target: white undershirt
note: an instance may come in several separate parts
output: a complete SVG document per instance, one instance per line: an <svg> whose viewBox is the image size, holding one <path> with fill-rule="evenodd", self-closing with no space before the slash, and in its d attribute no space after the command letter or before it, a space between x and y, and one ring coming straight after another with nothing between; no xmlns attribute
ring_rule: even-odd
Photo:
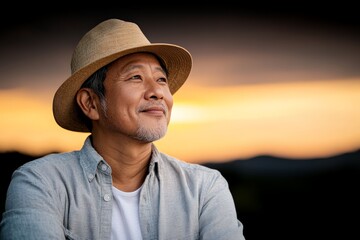
<svg viewBox="0 0 360 240"><path fill-rule="evenodd" d="M139 200L141 187L133 192L124 192L118 189L113 186L112 189L113 194L112 217L112 229L111 240L141 240L142 238L139 219Z"/></svg>

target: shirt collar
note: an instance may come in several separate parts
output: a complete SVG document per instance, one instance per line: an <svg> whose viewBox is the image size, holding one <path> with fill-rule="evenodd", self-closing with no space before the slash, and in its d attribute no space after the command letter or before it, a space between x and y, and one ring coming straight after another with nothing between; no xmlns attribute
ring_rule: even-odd
<svg viewBox="0 0 360 240"><path fill-rule="evenodd" d="M93 148L91 141L91 135L89 135L86 139L82 148L80 151L80 162L84 169L87 175L89 181L93 180L94 179L97 172L98 165L101 163L107 164L100 154Z"/></svg>
<svg viewBox="0 0 360 240"><path fill-rule="evenodd" d="M84 169L87 175L89 181L91 181L95 178L99 164L105 164L109 167L107 169L112 169L110 167L103 158L93 147L91 141L91 135L89 135L85 140L84 144L80 151L80 162ZM158 174L158 165L161 161L161 155L159 151L156 146L152 143L152 152L149 167L149 172L155 171L155 174ZM110 174L110 170L109 170L109 174Z"/></svg>

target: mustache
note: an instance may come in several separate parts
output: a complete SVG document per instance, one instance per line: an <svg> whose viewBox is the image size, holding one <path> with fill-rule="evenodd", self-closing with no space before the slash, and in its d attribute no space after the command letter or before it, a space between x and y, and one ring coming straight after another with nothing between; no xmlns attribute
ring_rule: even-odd
<svg viewBox="0 0 360 240"><path fill-rule="evenodd" d="M143 105L142 105L138 108L138 112L142 112L151 110L155 109L163 111L164 114L167 115L169 111L169 110L166 104L159 102L155 103L155 102L151 103L147 103Z"/></svg>

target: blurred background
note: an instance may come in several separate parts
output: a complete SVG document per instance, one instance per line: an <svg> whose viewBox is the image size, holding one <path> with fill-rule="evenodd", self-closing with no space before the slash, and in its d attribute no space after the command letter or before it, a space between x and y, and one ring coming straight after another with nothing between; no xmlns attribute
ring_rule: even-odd
<svg viewBox="0 0 360 240"><path fill-rule="evenodd" d="M137 23L151 42L173 43L184 47L192 53L194 64L187 82L174 96L174 108L167 136L155 143L159 149L184 161L203 164L220 170L227 179L235 199L239 218L243 222L245 236L248 240L269 238L280 239L349 239L359 235L357 231L360 198L357 194L360 166L360 20L355 6L350 4L314 6L309 4L238 6L224 2L220 6L205 4L200 7L189 5L164 5L114 4L76 7L59 3L51 6L34 4L21 7L33 9L20 14L17 6L12 6L7 9L11 17L1 16L0 61L0 159L3 164L1 178L1 205L3 210L5 193L12 171L21 164L48 153L76 150L82 146L87 134L67 131L56 125L52 115L52 97L59 85L70 76L70 62L72 52L81 36L101 21L110 18L118 18Z"/></svg>

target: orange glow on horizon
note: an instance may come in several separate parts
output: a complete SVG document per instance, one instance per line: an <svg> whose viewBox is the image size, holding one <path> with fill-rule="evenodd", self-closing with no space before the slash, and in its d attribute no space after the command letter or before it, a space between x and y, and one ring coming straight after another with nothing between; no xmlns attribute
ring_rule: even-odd
<svg viewBox="0 0 360 240"><path fill-rule="evenodd" d="M175 116L195 112L197 112L193 121L174 118L168 135L157 143L171 153L182 158L196 161L243 158L264 154L296 158L324 157L339 153L353 150L360 147L360 109L356 105L360 100L360 81L356 80L350 81L340 81L279 83L220 88L208 88L190 89L177 97L176 103L180 106L181 113L175 111ZM191 98L194 103L188 102L186 106L181 104ZM179 140L179 144L172 145L172 143ZM185 110L187 105L191 111ZM183 152L177 149L182 148Z"/></svg>
<svg viewBox="0 0 360 240"><path fill-rule="evenodd" d="M207 87L199 87L188 85L174 95L175 102L168 134L162 139L155 143L160 150L188 162L218 161L255 156L261 154L268 154L293 158L300 157L305 158L327 156L360 148L360 110L356 104L360 102L360 79L349 80L261 84L211 88ZM16 150L32 154L42 154L53 151L70 151L81 147L85 138L89 134L72 132L60 128L53 119L51 107L51 96L35 96L23 90L1 90L0 95L0 110L2 114L0 121L1 132L0 139L0 151Z"/></svg>

